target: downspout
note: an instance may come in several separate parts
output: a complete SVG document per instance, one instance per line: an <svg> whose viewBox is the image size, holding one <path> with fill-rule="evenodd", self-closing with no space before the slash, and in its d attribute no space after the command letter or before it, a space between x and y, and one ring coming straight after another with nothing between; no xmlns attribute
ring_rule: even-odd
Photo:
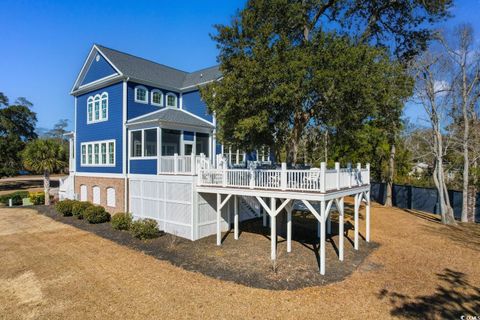
<svg viewBox="0 0 480 320"><path fill-rule="evenodd" d="M128 203L128 194L129 196L128 187L128 174L127 176L128 168L128 160L127 149L128 151L127 145L128 141L127 140L126 124L127 120L127 96L128 92L127 84L130 78L131 77L127 77L123 82L122 96L122 102L123 106L122 111L122 123L123 121L122 130L122 141L123 139L122 148L122 156L123 160L122 167L122 171L124 175L124 206L125 212L129 212Z"/></svg>

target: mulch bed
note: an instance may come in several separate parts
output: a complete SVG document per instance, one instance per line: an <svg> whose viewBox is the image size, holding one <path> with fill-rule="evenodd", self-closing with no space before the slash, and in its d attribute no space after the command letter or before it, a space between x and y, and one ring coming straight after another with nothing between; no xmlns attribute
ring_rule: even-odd
<svg viewBox="0 0 480 320"><path fill-rule="evenodd" d="M223 234L223 246L216 246L216 235L210 236L193 242L170 234L164 234L155 239L143 241L135 238L126 231L119 231L112 228L110 223L92 224L74 217L64 217L56 213L54 206L35 206L38 212L55 220L92 233L133 249L141 251L158 259L168 261L174 265L190 271L198 272L214 278L230 281L251 287L278 290L292 290L307 287L324 285L343 280L353 272L379 244L367 243L361 238L359 251L353 250L353 232L349 223L346 224L347 235L345 239L344 262L339 262L337 252L338 239L336 222L332 222L334 236L326 241L326 273L323 277L319 272L318 255L319 245L316 236L316 224L310 216L298 213L294 215L293 230L292 253L286 253L286 242L282 237L278 237L278 258L275 266L270 259L270 229L263 227L261 219L249 220L240 224L241 233L238 242L233 237L233 231ZM362 269L369 270L383 267L379 265L363 265Z"/></svg>

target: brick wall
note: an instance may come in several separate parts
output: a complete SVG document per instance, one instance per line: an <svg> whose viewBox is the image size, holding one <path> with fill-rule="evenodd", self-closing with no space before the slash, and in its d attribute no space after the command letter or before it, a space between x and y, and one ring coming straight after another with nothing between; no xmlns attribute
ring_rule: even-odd
<svg viewBox="0 0 480 320"><path fill-rule="evenodd" d="M97 185L100 189L100 203L106 210L112 214L119 212L124 212L125 210L124 206L125 202L125 180L122 178L113 178L93 177L75 176L75 192L80 200L80 185L87 185L87 201L94 203L93 202L93 192L92 188ZM110 187L115 189L115 207L111 207L107 206L107 188L111 188Z"/></svg>

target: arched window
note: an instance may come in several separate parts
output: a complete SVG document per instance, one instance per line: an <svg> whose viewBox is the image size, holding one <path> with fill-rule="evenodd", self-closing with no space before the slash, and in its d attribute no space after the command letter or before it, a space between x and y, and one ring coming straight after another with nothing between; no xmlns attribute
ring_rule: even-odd
<svg viewBox="0 0 480 320"><path fill-rule="evenodd" d="M88 122L93 122L93 98L94 97L90 96L87 101L87 108L88 118Z"/></svg>
<svg viewBox="0 0 480 320"><path fill-rule="evenodd" d="M169 107L177 107L177 96L175 94L171 93L167 93L166 98L166 106Z"/></svg>
<svg viewBox="0 0 480 320"><path fill-rule="evenodd" d="M88 116L87 119L87 123L92 123L104 121L108 120L108 93L103 91L102 95L98 94L94 96L90 96L87 101L87 112Z"/></svg>
<svg viewBox="0 0 480 320"><path fill-rule="evenodd" d="M151 104L157 106L163 106L163 94L160 90L154 89L156 90L152 90L151 95Z"/></svg>
<svg viewBox="0 0 480 320"><path fill-rule="evenodd" d="M93 200L91 201L95 204L100 204L100 187L98 186L93 186L92 191Z"/></svg>
<svg viewBox="0 0 480 320"><path fill-rule="evenodd" d="M148 91L145 87L141 86L137 86L136 88L135 86L134 94L135 102L147 104L148 102Z"/></svg>
<svg viewBox="0 0 480 320"><path fill-rule="evenodd" d="M80 188L80 201L87 201L87 186L85 185L81 185Z"/></svg>
<svg viewBox="0 0 480 320"><path fill-rule="evenodd" d="M107 190L107 206L110 207L115 207L116 205L116 193L115 188L111 187L109 187L105 190Z"/></svg>

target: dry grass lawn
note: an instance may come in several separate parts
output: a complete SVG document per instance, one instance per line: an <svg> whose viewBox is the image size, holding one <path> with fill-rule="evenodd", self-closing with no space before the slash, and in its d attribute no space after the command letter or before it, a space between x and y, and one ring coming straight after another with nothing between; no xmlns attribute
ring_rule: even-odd
<svg viewBox="0 0 480 320"><path fill-rule="evenodd" d="M381 245L352 275L342 282L294 291L271 291L251 288L206 277L200 274L189 272L81 230L56 222L29 209L0 209L0 318L11 319L129 319L158 318L167 319L190 318L257 318L320 319L324 318L357 319L381 319L399 316L424 319L457 318L462 314L480 316L480 226L452 228L445 227L425 216L421 216L396 209L385 209L375 205L372 211L372 239Z"/></svg>

